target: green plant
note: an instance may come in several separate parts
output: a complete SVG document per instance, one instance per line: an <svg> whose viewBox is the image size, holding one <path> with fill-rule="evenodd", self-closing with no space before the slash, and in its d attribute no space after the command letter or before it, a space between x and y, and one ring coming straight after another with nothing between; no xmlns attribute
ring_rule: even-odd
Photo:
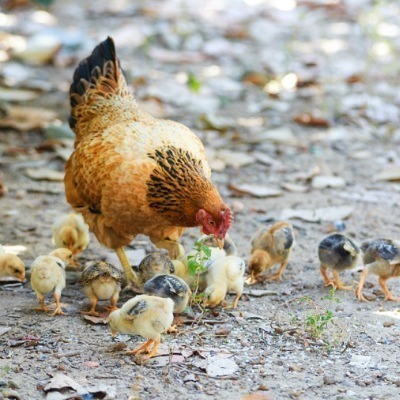
<svg viewBox="0 0 400 400"><path fill-rule="evenodd" d="M201 83L195 75L191 72L188 73L187 85L191 91L195 93L199 93L200 90L202 85Z"/></svg>
<svg viewBox="0 0 400 400"><path fill-rule="evenodd" d="M196 253L187 257L188 261L188 267L190 275L195 275L206 271L205 263L210 260L211 254L211 249L200 241L195 242L195 247Z"/></svg>

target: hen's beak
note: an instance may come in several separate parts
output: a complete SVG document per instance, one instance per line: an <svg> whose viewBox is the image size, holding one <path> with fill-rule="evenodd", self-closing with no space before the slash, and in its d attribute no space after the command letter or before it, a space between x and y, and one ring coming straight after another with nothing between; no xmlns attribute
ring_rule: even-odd
<svg viewBox="0 0 400 400"><path fill-rule="evenodd" d="M219 249L223 249L224 245L224 239L221 239L216 237L216 239Z"/></svg>

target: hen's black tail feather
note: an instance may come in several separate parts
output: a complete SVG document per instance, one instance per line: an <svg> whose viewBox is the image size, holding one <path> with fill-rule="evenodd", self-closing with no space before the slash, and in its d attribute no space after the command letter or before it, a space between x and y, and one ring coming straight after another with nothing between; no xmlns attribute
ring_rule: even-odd
<svg viewBox="0 0 400 400"><path fill-rule="evenodd" d="M73 75L73 81L70 87L70 104L73 109L78 103L77 96L83 96L88 88L87 82L92 83L99 78L99 73L101 74L104 70L104 65L110 61L114 63L114 67L112 70L113 76L112 77L117 83L120 72L120 62L116 55L115 45L113 40L111 37L107 37L107 39L95 47L91 55L80 62ZM69 118L69 123L72 129L75 127L76 119L72 115Z"/></svg>

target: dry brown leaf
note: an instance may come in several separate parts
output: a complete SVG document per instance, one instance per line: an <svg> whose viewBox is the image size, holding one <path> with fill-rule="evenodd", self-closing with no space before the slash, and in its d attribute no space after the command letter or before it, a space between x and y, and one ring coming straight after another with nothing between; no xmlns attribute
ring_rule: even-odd
<svg viewBox="0 0 400 400"><path fill-rule="evenodd" d="M294 122L298 124L306 126L319 127L327 127L329 126L329 122L324 118L317 117L312 114L308 113L304 113L296 116L293 119Z"/></svg>
<svg viewBox="0 0 400 400"><path fill-rule="evenodd" d="M237 194L248 194L257 197L261 198L268 197L275 197L280 196L283 194L281 190L264 186L257 184L241 184L239 185L231 184L227 186L230 190Z"/></svg>
<svg viewBox="0 0 400 400"><path fill-rule="evenodd" d="M58 171L44 168L35 169L31 168L25 170L25 174L30 178L34 180L58 181L63 181L65 173L63 172Z"/></svg>
<svg viewBox="0 0 400 400"><path fill-rule="evenodd" d="M107 320L108 314L109 313L104 313L99 316L93 316L84 314L83 317L86 320L91 322L95 324L107 324ZM103 315L105 314L105 316Z"/></svg>
<svg viewBox="0 0 400 400"><path fill-rule="evenodd" d="M71 388L76 391L78 391L83 394L85 392L87 393L81 385L73 379L61 373L57 373L44 388L44 391L57 390L59 390L67 388Z"/></svg>
<svg viewBox="0 0 400 400"><path fill-rule="evenodd" d="M57 114L53 111L47 109L31 107L13 106L8 108L6 116L0 120L0 127L5 128L10 128L15 129L19 131L29 131L37 129L41 129L47 126L49 122L55 119Z"/></svg>

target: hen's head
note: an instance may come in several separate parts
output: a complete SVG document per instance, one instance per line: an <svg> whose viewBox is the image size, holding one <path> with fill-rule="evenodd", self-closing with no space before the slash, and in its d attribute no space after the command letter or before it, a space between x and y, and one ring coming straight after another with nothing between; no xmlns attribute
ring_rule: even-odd
<svg viewBox="0 0 400 400"><path fill-rule="evenodd" d="M202 227L202 232L207 235L214 235L217 240L223 244L224 239L233 222L233 216L231 211L229 207L226 207L225 209L214 212L210 212L205 209L201 209L197 211L196 216L196 220Z"/></svg>

